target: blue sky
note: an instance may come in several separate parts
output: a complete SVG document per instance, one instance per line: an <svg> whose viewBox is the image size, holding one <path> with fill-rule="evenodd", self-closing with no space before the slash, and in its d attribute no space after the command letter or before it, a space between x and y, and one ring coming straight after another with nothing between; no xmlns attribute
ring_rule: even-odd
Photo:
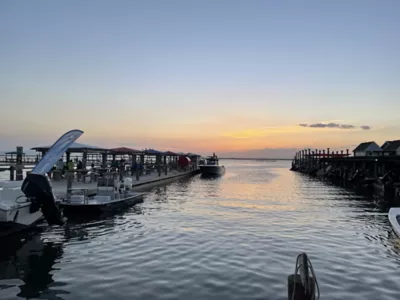
<svg viewBox="0 0 400 300"><path fill-rule="evenodd" d="M14 147L16 142L29 145L54 140L66 130L79 128L85 131L83 141L109 146L127 145L140 147L181 148L196 151L220 151L268 148L302 147L308 145L347 145L367 140L396 139L400 123L399 81L400 77L400 1L118 1L6 1L0 1L0 35L2 42L0 49L0 96L2 107L0 111L0 149ZM298 123L331 122L371 126L371 130L316 129L298 128ZM240 132L258 132L245 138Z"/></svg>

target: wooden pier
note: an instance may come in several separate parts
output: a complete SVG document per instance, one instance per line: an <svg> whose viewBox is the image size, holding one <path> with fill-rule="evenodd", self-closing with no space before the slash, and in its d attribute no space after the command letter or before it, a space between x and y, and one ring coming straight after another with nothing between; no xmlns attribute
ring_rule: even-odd
<svg viewBox="0 0 400 300"><path fill-rule="evenodd" d="M361 192L376 195L394 203L400 204L400 155L397 155L397 149L390 151L373 146L367 146L367 150L363 149L367 144L371 145L372 142L363 143L353 151L352 156L349 152L349 149L333 152L328 148L325 150L314 149L316 150L307 149L297 152L292 161L291 170L299 172L325 180L328 180L341 186L352 187ZM372 148L369 152L368 147Z"/></svg>
<svg viewBox="0 0 400 300"><path fill-rule="evenodd" d="M136 150L131 148L123 147L108 149L78 143L74 143L62 157L60 165L56 165L48 174L52 182L54 193L58 196L66 195L67 187L67 178L73 178L73 185L74 189L83 189L90 190L97 189L97 182L105 175L109 173L117 172L121 181L125 178L131 178L133 182L133 188L135 191L144 190L156 185L166 183L199 173L199 155L191 153L177 153L170 151L160 151L153 149ZM32 157L27 158L23 152L22 147L17 147L17 151L7 153L3 160L4 165L0 167L0 172L8 171L9 181L22 181L28 172L30 172L36 163L31 164ZM41 157L49 150L50 146L32 148L41 153L34 160L40 161ZM74 160L71 154L77 154ZM27 162L30 167L24 166Z"/></svg>

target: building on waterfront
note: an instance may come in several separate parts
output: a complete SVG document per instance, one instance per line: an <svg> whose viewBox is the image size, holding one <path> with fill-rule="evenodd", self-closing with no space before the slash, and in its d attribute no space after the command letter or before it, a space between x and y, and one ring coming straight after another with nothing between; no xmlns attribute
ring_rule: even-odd
<svg viewBox="0 0 400 300"><path fill-rule="evenodd" d="M358 157L365 156L374 156L379 154L378 152L382 151L381 147L373 141L369 141L371 142L365 142L358 145L353 151L353 155Z"/></svg>
<svg viewBox="0 0 400 300"><path fill-rule="evenodd" d="M384 153L384 155L399 155L400 157L400 140L394 140L392 141L387 141L383 144L381 148Z"/></svg>

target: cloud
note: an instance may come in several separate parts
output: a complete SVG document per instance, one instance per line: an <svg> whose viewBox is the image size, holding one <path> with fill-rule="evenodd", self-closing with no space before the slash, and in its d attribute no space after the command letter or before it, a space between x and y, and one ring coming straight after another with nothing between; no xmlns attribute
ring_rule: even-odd
<svg viewBox="0 0 400 300"><path fill-rule="evenodd" d="M331 123L314 123L312 124L302 123L297 126L305 127L314 128L329 128L348 129L356 129L357 127L357 126L349 124L342 124L330 122ZM371 127L367 125L363 125L358 128L360 128L364 130L370 130L371 128Z"/></svg>

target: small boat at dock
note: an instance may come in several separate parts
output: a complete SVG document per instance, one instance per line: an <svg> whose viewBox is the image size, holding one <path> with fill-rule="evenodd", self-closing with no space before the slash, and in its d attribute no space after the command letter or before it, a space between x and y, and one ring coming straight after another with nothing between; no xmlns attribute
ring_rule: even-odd
<svg viewBox="0 0 400 300"><path fill-rule="evenodd" d="M225 172L225 167L219 165L219 161L218 157L217 157L214 152L213 156L207 157L204 162L204 163L199 166L201 174L206 176L210 176L223 175Z"/></svg>
<svg viewBox="0 0 400 300"><path fill-rule="evenodd" d="M0 237L7 236L28 228L46 219L49 225L57 224L61 226L64 222L61 212L58 208L56 198L53 192L52 186L47 174L59 158L69 148L67 147L82 135L84 131L78 130L71 130L60 137L53 145L22 183L19 181L0 181Z"/></svg>
<svg viewBox="0 0 400 300"><path fill-rule="evenodd" d="M400 207L391 207L388 214L389 221L391 224L393 229L400 238Z"/></svg>
<svg viewBox="0 0 400 300"><path fill-rule="evenodd" d="M116 172L111 172L104 174L104 176L98 180L97 190L81 189L73 189L71 186L67 191L66 198L62 198L58 205L62 208L65 215L99 213L109 211L117 207L128 206L143 202L144 193L135 192L131 191L132 187L132 178L126 178L121 183L119 180L119 174Z"/></svg>

